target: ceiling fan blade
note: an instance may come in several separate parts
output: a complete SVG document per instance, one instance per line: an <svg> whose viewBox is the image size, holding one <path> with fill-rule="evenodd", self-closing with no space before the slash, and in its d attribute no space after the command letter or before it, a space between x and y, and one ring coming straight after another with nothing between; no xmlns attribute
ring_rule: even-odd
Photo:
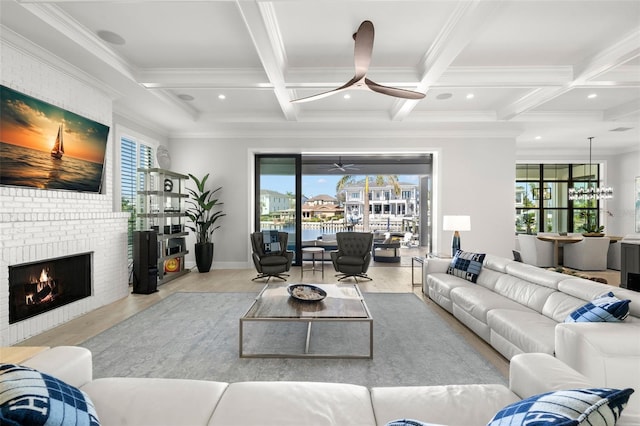
<svg viewBox="0 0 640 426"><path fill-rule="evenodd" d="M386 86L381 85L374 82L368 79L365 79L365 83L369 89L375 92L383 94L400 98L409 99L414 99L416 100L425 98L425 94L420 92L402 89Z"/></svg>
<svg viewBox="0 0 640 426"><path fill-rule="evenodd" d="M357 80L354 76L353 78L343 85L335 89L325 92L320 93L306 97L296 99L289 101L292 103L302 103L306 102L313 101L334 95L347 89L353 85Z"/></svg>
<svg viewBox="0 0 640 426"><path fill-rule="evenodd" d="M371 21L366 20L363 21L354 35L355 45L354 52L355 74L355 79L358 80L362 79L367 73L371 60L374 38L374 28Z"/></svg>

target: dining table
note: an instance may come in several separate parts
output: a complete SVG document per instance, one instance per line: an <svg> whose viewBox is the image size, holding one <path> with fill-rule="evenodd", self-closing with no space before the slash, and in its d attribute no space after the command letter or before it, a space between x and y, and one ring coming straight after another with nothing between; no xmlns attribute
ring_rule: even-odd
<svg viewBox="0 0 640 426"><path fill-rule="evenodd" d="M576 243L580 241L585 237L578 235L553 235L545 234L543 235L537 235L537 238L544 241L552 242L554 244L553 251L554 266L556 267L560 266L559 257L559 250L560 244L569 244ZM610 239L610 243L615 243L623 238L619 236L606 236Z"/></svg>

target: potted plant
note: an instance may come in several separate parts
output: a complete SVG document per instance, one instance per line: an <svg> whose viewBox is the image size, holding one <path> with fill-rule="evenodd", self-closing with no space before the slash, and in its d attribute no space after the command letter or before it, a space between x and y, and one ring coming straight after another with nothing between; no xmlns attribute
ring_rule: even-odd
<svg viewBox="0 0 640 426"><path fill-rule="evenodd" d="M213 198L214 194L223 187L219 187L214 190L205 190L205 185L209 175L208 173L200 180L190 173L189 176L195 183L197 190L186 188L190 195L190 200L185 201L192 206L186 209L186 214L194 226L186 226L194 232L196 237L195 252L196 262L199 272L207 272L210 270L213 258L214 246L211 240L213 232L221 226L219 225L215 226L216 221L220 218L227 215L217 208L223 204L217 198Z"/></svg>
<svg viewBox="0 0 640 426"><path fill-rule="evenodd" d="M604 226L598 226L594 212L587 211L583 211L580 213L580 217L585 218L585 223L581 227L584 236L589 237L599 237L604 236Z"/></svg>

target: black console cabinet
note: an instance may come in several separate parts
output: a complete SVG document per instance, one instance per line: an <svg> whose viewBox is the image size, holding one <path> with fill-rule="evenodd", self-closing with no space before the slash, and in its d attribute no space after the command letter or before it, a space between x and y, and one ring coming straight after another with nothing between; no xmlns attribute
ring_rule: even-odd
<svg viewBox="0 0 640 426"><path fill-rule="evenodd" d="M621 287L636 291L640 291L640 244L632 244L621 242Z"/></svg>

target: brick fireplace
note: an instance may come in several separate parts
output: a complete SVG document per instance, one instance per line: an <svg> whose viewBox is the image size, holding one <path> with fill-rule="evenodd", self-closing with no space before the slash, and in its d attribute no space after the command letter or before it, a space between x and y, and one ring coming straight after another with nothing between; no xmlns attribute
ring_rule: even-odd
<svg viewBox="0 0 640 426"><path fill-rule="evenodd" d="M50 329L88 312L129 295L127 253L127 213L120 212L120 197L114 189L114 172L118 164L116 154L120 145L114 142L114 133L112 99L109 93L85 75L78 75L77 70L66 68L63 61L56 60L49 55L41 56L37 47L24 42L21 38L10 37L12 32L5 32L0 53L1 74L0 83L13 89L109 126L111 130L106 154L102 193L98 194L68 191L43 190L23 187L0 186L0 346L9 346ZM9 270L17 265L32 264L50 259L70 257L91 252L91 292L88 296L9 324Z"/></svg>
<svg viewBox="0 0 640 426"><path fill-rule="evenodd" d="M23 213L1 214L0 230L0 346L12 345L128 295L130 291L128 283L126 226L128 214L107 212L101 213L85 211L81 213L43 213L39 214ZM66 303L51 310L36 313L16 322L10 321L10 276L16 267L27 265L41 265L51 259L64 258L86 254L91 258L89 295ZM37 197L45 196L49 207L66 205L69 210L75 205L89 205L82 198L98 198L100 195L0 187L0 199L7 200L2 195L8 193L14 194L14 199L30 194Z"/></svg>

